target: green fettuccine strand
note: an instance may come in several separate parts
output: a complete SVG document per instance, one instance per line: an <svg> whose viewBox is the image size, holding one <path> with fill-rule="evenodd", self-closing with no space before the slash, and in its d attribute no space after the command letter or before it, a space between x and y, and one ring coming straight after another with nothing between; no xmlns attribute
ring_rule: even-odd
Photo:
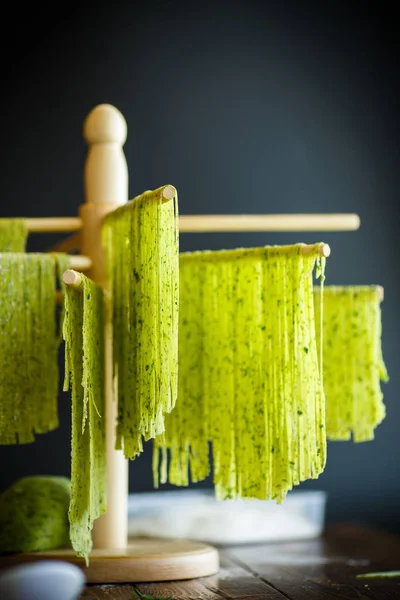
<svg viewBox="0 0 400 600"><path fill-rule="evenodd" d="M66 346L65 357L65 373L64 390L72 389L72 441L71 464L71 498L69 512L71 543L78 556L84 557L87 564L89 555L92 548L91 532L94 522L106 509L105 417L104 362L104 310L102 289L89 279L82 275L82 285L78 290L67 287L63 333Z"/></svg>
<svg viewBox="0 0 400 600"><path fill-rule="evenodd" d="M59 255L12 253L0 253L0 360L2 367L0 371L0 445L34 442L36 433L46 433L58 427L58 410L57 405L59 373L58 368L58 350L60 340L56 330L60 328L57 322L56 291L57 265L66 263L67 257Z"/></svg>
<svg viewBox="0 0 400 600"><path fill-rule="evenodd" d="M194 276L191 280L189 271L181 260L180 267L180 296L181 300L179 311L179 328L180 360L178 397L184 405L184 409L180 410L178 404L166 419L166 432L158 438L157 447L163 455L162 466L160 474L160 482L165 484L168 480L176 486L187 486L189 482L189 462L190 464L192 481L196 482L204 479L209 474L208 443L205 431L205 408L202 400L204 383L202 367L203 341L202 333L204 329L203 320L204 316L199 308L202 304L203 293L207 295L208 291L202 288L200 276L203 266L198 263L193 263L191 272ZM158 475L159 453L157 449L153 451L153 471L155 487L158 487ZM166 448L171 450L170 457L169 478L167 471L167 461ZM182 358L182 354L186 352L184 362Z"/></svg>
<svg viewBox="0 0 400 600"><path fill-rule="evenodd" d="M332 440L348 440L353 436L354 443L373 440L375 429L385 417L385 409L380 381L388 381L388 375L382 358L381 333L382 328L379 289L375 286L352 286L347 287L327 286L324 293L323 331L324 387L326 396L327 437ZM317 318L316 322L318 327L321 319ZM314 293L319 297L319 290ZM320 304L316 300L316 308Z"/></svg>
<svg viewBox="0 0 400 600"><path fill-rule="evenodd" d="M17 253L25 251L26 242L28 233L27 231L25 219L17 218L0 218L0 252L15 252Z"/></svg>
<svg viewBox="0 0 400 600"><path fill-rule="evenodd" d="M68 254L56 253L52 254L56 263L57 281L58 286L61 292L62 299L61 304L59 315L58 324L58 338L60 344L63 337L63 325L65 313L65 300L66 286L63 281L62 276L65 271L70 267L70 257Z"/></svg>
<svg viewBox="0 0 400 600"><path fill-rule="evenodd" d="M117 448L123 448L126 457L133 458L143 450L143 439L147 440L163 433L165 415L174 408L177 395L177 354L179 278L178 243L178 213L177 198L165 203L161 202L163 187L155 191L146 192L108 215L105 220L103 231L113 308L113 353L114 371L118 384L118 405Z"/></svg>
<svg viewBox="0 0 400 600"><path fill-rule="evenodd" d="M218 499L237 498L275 499L280 503L292 487L309 478L317 478L324 468L326 459L325 404L319 367L316 340L312 275L317 262L322 276L324 265L315 252L306 256L302 254L302 245L285 247L269 247L245 250L188 253L180 255L179 393L176 407L166 419L166 432L154 441L153 469L155 484L166 481L178 485L188 485L190 468L191 480L197 481L205 478L209 471L208 442L212 444L215 490ZM171 458L167 463L167 450Z"/></svg>

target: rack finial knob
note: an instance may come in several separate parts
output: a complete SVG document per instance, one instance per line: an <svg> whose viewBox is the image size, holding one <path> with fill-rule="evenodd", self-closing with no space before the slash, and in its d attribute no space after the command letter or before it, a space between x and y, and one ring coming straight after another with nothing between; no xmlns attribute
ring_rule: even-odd
<svg viewBox="0 0 400 600"><path fill-rule="evenodd" d="M84 123L84 135L85 139L89 145L107 143L115 143L122 146L125 143L127 135L127 125L125 119L120 111L112 105L106 104L102 104L95 107L88 115Z"/></svg>
<svg viewBox="0 0 400 600"><path fill-rule="evenodd" d="M86 203L108 205L110 210L112 206L116 207L128 201L128 171L123 149L123 145L127 136L127 127L125 119L119 110L111 105L103 104L95 107L86 118L84 124L84 135L89 147L85 165L85 195Z"/></svg>

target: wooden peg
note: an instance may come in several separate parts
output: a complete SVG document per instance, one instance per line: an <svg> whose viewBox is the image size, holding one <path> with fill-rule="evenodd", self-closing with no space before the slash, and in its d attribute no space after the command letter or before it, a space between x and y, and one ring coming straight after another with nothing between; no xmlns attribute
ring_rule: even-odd
<svg viewBox="0 0 400 600"><path fill-rule="evenodd" d="M72 269L68 269L70 270L65 271L62 276L62 279L65 284L75 288L79 288L81 287L83 282L82 277L80 273Z"/></svg>
<svg viewBox="0 0 400 600"><path fill-rule="evenodd" d="M171 185L168 185L164 187L162 194L164 201L167 202L173 199L177 194L177 192L175 187Z"/></svg>
<svg viewBox="0 0 400 600"><path fill-rule="evenodd" d="M86 119L84 125L84 136L89 148L85 166L85 195L86 203L105 204L111 204L113 208L126 202L128 198L128 170L123 148L127 135L127 126L123 115L113 106L106 104L102 104L93 109Z"/></svg>
<svg viewBox="0 0 400 600"><path fill-rule="evenodd" d="M319 243L321 244L313 245L305 245L302 249L302 254L304 255L317 253L320 257L324 257L327 258L329 257L331 253L331 249L329 245L325 243Z"/></svg>

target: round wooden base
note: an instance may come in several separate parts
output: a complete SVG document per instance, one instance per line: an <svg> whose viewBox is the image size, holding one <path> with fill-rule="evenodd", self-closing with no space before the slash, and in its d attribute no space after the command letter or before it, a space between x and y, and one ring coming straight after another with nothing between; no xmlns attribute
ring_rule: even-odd
<svg viewBox="0 0 400 600"><path fill-rule="evenodd" d="M132 583L179 580L196 578L215 574L219 568L219 557L216 549L203 543L180 540L152 539L133 539L126 549L120 550L94 549L91 554L89 567L86 567L83 559L76 557L73 551L69 549L11 555L4 557L0 557L0 568L33 561L44 560L60 560L69 562L77 565L84 571L88 583Z"/></svg>

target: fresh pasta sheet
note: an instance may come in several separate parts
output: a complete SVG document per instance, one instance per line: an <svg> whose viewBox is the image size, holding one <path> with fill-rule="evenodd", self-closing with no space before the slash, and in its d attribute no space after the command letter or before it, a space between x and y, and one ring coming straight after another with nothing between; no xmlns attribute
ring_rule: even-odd
<svg viewBox="0 0 400 600"><path fill-rule="evenodd" d="M102 289L82 274L82 285L77 289L67 286L63 332L65 341L65 373L64 390L72 389L72 438L71 461L71 496L69 512L71 543L78 556L84 557L87 564L92 545L91 533L94 521L106 510L106 459L105 436L104 327L104 302Z"/></svg>
<svg viewBox="0 0 400 600"><path fill-rule="evenodd" d="M386 412L380 382L388 380L388 374L383 360L381 340L382 321L380 304L382 288L375 286L326 286L324 290L323 325L322 345L324 360L323 370L327 412L327 437L332 440L350 440L352 435L355 443L374 439L374 430L383 420ZM320 291L316 288L317 328L320 324L319 303Z"/></svg>
<svg viewBox="0 0 400 600"><path fill-rule="evenodd" d="M148 191L106 216L103 230L113 311L113 352L114 372L118 393L117 448L123 448L126 458L133 458L143 451L143 441L163 433L165 416L175 407L177 393L179 273L178 246L178 211L177 198L163 203L163 188L153 191Z"/></svg>
<svg viewBox="0 0 400 600"><path fill-rule="evenodd" d="M317 478L324 469L326 456L325 405L316 340L314 310L313 275L316 265L323 278L324 259L319 258L316 244L315 251L305 255L301 245L180 254L179 392L176 408L166 417L166 431L154 441L153 468L155 485L167 482L177 485L189 485L189 473L193 481L204 479L209 472L209 443L211 443L215 490L218 499L241 498L275 499L280 503L292 487L309 478Z"/></svg>
<svg viewBox="0 0 400 600"><path fill-rule="evenodd" d="M28 233L25 219L17 218L0 218L0 252L24 252Z"/></svg>
<svg viewBox="0 0 400 600"><path fill-rule="evenodd" d="M58 362L58 352L61 326L57 317L56 294L57 280L70 261L66 255L23 253L6 252L0 254L0 445L33 443L36 434L46 433L58 427L58 408L57 404L59 375Z"/></svg>

